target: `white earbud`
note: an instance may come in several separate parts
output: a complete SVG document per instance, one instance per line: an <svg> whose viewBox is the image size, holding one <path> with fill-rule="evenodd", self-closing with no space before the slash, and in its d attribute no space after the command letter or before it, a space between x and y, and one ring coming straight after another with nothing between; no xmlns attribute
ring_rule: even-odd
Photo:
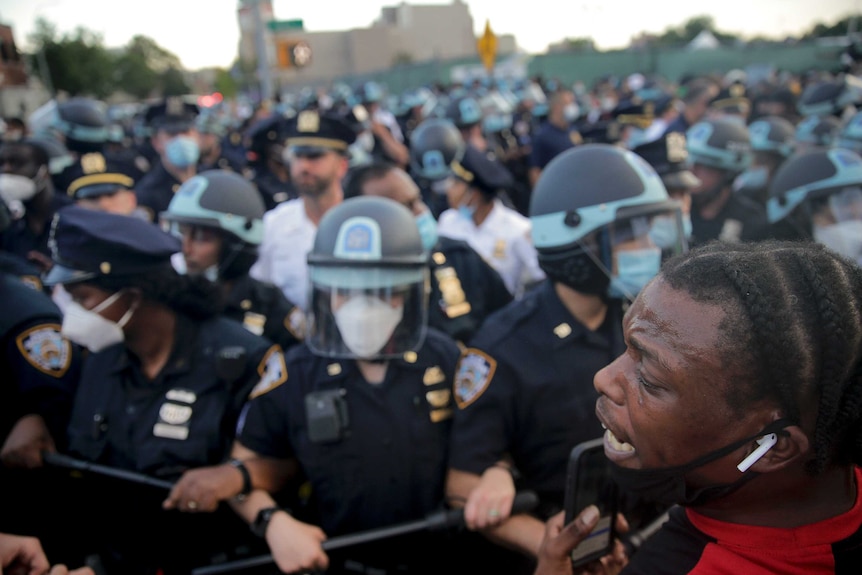
<svg viewBox="0 0 862 575"><path fill-rule="evenodd" d="M755 463L770 449L777 443L777 435L774 433L763 436L757 440L759 447L756 449L741 462L737 466L738 470L743 473L747 471Z"/></svg>

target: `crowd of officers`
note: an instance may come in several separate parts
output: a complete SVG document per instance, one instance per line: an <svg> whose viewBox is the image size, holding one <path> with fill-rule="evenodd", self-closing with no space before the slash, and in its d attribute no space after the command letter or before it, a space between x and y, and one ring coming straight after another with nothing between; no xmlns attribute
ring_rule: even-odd
<svg viewBox="0 0 862 575"><path fill-rule="evenodd" d="M816 241L862 265L862 96L862 81L852 74L776 75L751 81L737 70L722 77L691 77L673 86L638 74L569 87L544 79L425 88L389 98L377 83L306 92L235 119L227 105L204 109L181 97L149 104L134 118L111 118L104 104L83 97L52 103L27 122L8 121L0 153L0 341L3 345L0 420L3 497L0 531L38 535L50 557L109 575L173 575L271 552L274 563L258 572L403 573L532 573L547 520L563 508L568 454L576 444L601 436L592 377L623 352L622 315L666 258L713 240L736 242L784 239ZM466 527L394 535L370 543L326 548L340 536L412 522L462 506ZM641 501L627 510L633 527L646 525L664 511ZM515 490L535 491L540 504L526 513L510 514Z"/></svg>

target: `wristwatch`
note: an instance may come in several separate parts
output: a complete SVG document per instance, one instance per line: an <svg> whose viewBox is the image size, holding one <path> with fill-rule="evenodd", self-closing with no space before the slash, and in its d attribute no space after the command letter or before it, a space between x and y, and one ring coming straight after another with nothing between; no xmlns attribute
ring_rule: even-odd
<svg viewBox="0 0 862 575"><path fill-rule="evenodd" d="M242 474L243 484L240 492L236 498L241 501L252 491L252 485L250 473L245 465L241 460L235 459L230 459L228 462L229 465L237 469Z"/></svg>
<svg viewBox="0 0 862 575"><path fill-rule="evenodd" d="M284 509L279 507L268 507L260 510L250 527L252 533L261 538L265 538L266 532L273 515L278 512L288 512Z"/></svg>

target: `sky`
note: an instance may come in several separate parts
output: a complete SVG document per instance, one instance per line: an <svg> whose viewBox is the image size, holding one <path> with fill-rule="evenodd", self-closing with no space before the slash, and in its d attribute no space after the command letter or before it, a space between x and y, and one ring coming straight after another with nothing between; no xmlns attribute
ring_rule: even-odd
<svg viewBox="0 0 862 575"><path fill-rule="evenodd" d="M514 34L519 46L531 53L543 53L548 44L565 38L592 37L600 49L622 48L640 32L661 32L670 26L677 26L694 16L710 14L719 30L751 37L757 35L780 37L805 31L818 22L833 24L849 14L862 12L862 0L719 0L709 3L686 0L467 0L473 18L477 36L481 34L488 19L496 34ZM40 15L55 24L60 32L70 32L80 26L99 33L108 47L121 47L136 34L152 37L158 44L177 55L186 68L229 67L236 56L239 33L236 11L239 0L0 0L0 22L13 25L18 46L28 48L27 37ZM395 5L397 1L359 0L272 0L276 19L302 19L307 31L325 31L367 27L378 17L381 7ZM414 4L448 4L452 0L419 0Z"/></svg>

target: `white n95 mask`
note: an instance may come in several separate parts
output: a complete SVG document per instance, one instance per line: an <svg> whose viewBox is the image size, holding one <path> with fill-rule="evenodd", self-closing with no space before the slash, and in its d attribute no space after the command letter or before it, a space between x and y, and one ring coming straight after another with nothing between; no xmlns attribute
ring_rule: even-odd
<svg viewBox="0 0 862 575"><path fill-rule="evenodd" d="M124 333L122 328L129 322L137 306L136 302L123 316L118 323L105 318L98 313L113 304L119 297L122 292L116 292L92 310L88 310L74 301L70 301L65 308L61 332L66 338L78 344L86 347L92 352L96 353L110 346L124 341Z"/></svg>
<svg viewBox="0 0 862 575"><path fill-rule="evenodd" d="M369 358L375 356L386 345L403 316L403 304L394 307L376 297L364 295L353 296L334 312L335 321L345 345L354 354L359 358Z"/></svg>

